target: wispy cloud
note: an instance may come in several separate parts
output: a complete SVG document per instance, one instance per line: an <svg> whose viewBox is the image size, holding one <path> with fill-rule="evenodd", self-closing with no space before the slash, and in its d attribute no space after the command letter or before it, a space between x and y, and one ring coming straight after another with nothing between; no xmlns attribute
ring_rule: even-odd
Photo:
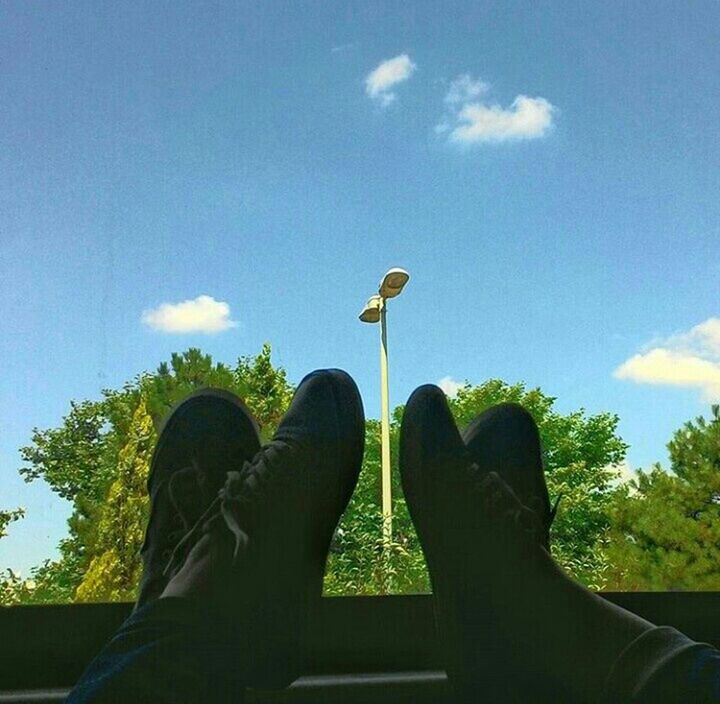
<svg viewBox="0 0 720 704"><path fill-rule="evenodd" d="M382 62L365 78L366 93L370 98L379 102L384 107L396 100L396 95L391 89L410 78L416 69L415 65L407 54L403 54Z"/></svg>
<svg viewBox="0 0 720 704"><path fill-rule="evenodd" d="M437 386L450 398L454 398L462 388L466 387L466 382L460 382L454 379L449 376L445 376L437 382Z"/></svg>
<svg viewBox="0 0 720 704"><path fill-rule="evenodd" d="M175 303L164 303L153 309L145 310L142 314L142 322L147 326L157 331L173 334L196 333L212 334L224 331L237 326L236 322L231 319L230 306L225 302L215 300L212 296L201 295L196 298Z"/></svg>
<svg viewBox="0 0 720 704"><path fill-rule="evenodd" d="M351 43L347 43L338 45L331 46L331 53L335 54L345 52L354 49L357 45L356 41Z"/></svg>
<svg viewBox="0 0 720 704"><path fill-rule="evenodd" d="M445 102L449 105L453 106L471 101L490 90L490 85L480 79L473 79L470 74L462 74L452 81L445 97Z"/></svg>
<svg viewBox="0 0 720 704"><path fill-rule="evenodd" d="M614 465L609 465L605 468L612 471L614 475L611 479L611 484L616 487L623 485L627 486L628 490L631 494L635 494L635 490L631 484L633 480L637 479L638 475L635 470L627 460L623 460L621 463Z"/></svg>
<svg viewBox="0 0 720 704"><path fill-rule="evenodd" d="M480 99L491 89L489 84L468 74L464 74L453 80L444 101L449 111L435 128L438 133L448 133L448 140L455 143L470 144L494 143L534 139L545 136L552 126L557 110L546 98L518 95L509 107L504 108L497 104L490 104Z"/></svg>
<svg viewBox="0 0 720 704"><path fill-rule="evenodd" d="M706 401L720 401L720 318L711 318L685 332L652 342L646 349L631 357L616 369L613 374L617 378L644 384L662 385L699 389Z"/></svg>

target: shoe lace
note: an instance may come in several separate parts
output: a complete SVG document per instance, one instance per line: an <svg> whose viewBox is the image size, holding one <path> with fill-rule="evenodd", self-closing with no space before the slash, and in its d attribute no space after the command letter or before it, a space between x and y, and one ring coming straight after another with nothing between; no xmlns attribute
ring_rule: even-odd
<svg viewBox="0 0 720 704"><path fill-rule="evenodd" d="M167 560L175 546L182 538L195 521L198 513L193 511L189 500L197 489L197 483L195 479L198 469L194 458L190 464L177 470L171 477L166 488L168 508L171 513L171 529L166 533L161 554L162 558Z"/></svg>
<svg viewBox="0 0 720 704"><path fill-rule="evenodd" d="M288 441L274 440L263 448L250 460L244 462L241 469L228 472L225 484L219 491L217 496L175 547L165 569L164 574L174 574L184 562L189 552L203 534L210 532L221 520L235 538L234 559L242 552L248 540L248 532L252 530L252 517L258 513L258 508L277 488L288 476L287 469L289 465L285 459L292 446Z"/></svg>
<svg viewBox="0 0 720 704"><path fill-rule="evenodd" d="M232 471L227 473L227 480L219 493L219 498L226 504L240 507L250 504L254 505L261 501L279 485L288 475L289 464L285 459L292 446L289 442L278 440L274 440L259 451L250 461L246 461L240 471Z"/></svg>
<svg viewBox="0 0 720 704"><path fill-rule="evenodd" d="M218 497L220 512L226 526L236 538L234 557L236 557L252 532L255 518L261 513L261 509L278 489L290 479L291 475L288 470L294 471L297 467L297 461L291 464L285 459L293 446L289 443L278 439L265 446L250 462L245 462L241 470L228 472L226 483L220 491Z"/></svg>
<svg viewBox="0 0 720 704"><path fill-rule="evenodd" d="M478 464L474 462L470 462L467 466L467 472L476 491L477 490L481 490L481 485L487 474L481 470ZM549 530L557 516L558 511L561 501L565 496L565 492L560 492L557 496L551 507L548 517L546 529Z"/></svg>
<svg viewBox="0 0 720 704"><path fill-rule="evenodd" d="M548 540L549 532L557 514L560 502L564 495L563 492L559 494L553 504L546 520L542 520L538 512L533 508L524 505L514 494L512 488L500 480L504 486L499 490L512 493L518 505L517 510L509 511L507 517L522 531L535 539L544 534L544 541ZM467 462L466 471L470 479L472 490L483 496L487 495L487 490L488 473L481 470L478 464L474 462ZM496 486L495 491L499 491Z"/></svg>

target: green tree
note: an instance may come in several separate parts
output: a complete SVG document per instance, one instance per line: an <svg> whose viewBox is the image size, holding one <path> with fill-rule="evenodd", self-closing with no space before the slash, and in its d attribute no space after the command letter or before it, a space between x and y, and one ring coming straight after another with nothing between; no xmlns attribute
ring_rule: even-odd
<svg viewBox="0 0 720 704"><path fill-rule="evenodd" d="M44 430L34 429L31 444L20 451L25 464L20 470L26 481L45 480L56 493L73 502L73 510L68 522L69 534L59 545L60 559L45 562L33 571L34 590L23 595L22 602L46 603L76 600L111 600L132 598L140 569L139 552L147 511L145 484L155 440L155 428L174 404L196 389L211 386L227 389L242 396L261 425L264 438L270 436L288 406L293 390L283 369L272 365L270 345L265 344L258 355L240 357L235 367L213 362L211 357L194 348L172 356L170 362L161 364L155 373L141 375L118 390L104 390L99 401L73 402L60 427Z"/></svg>
<svg viewBox="0 0 720 704"><path fill-rule="evenodd" d="M272 364L270 347L266 344L257 356L241 357L234 367L218 363L195 348L172 356L170 362L161 364L155 373L141 375L118 390L104 390L100 400L74 403L58 428L33 431L32 443L20 451L25 463L21 471L27 481L45 479L54 491L73 502L68 536L60 542L60 558L42 564L32 572L31 590L11 583L12 599L32 603L133 598L140 571L139 553L148 507L144 487L155 439L154 428L173 405L197 388L214 385L240 394L261 423L264 440L270 437L291 400L293 389L283 369ZM501 401L514 401L526 407L538 423L544 444L549 486L554 497L562 493L565 499L553 532L554 549L562 563L588 585L601 586L604 566L602 549L608 529L608 505L612 495L613 466L622 462L627 447L616 435L617 417L611 414L586 415L583 409L563 416L554 409L555 399L538 390L493 380L477 386L465 385L449 403L461 427L477 414ZM394 410L391 427L394 509L393 542L385 547L382 540L380 485L380 426L375 419L366 422L366 451L358 486L333 541L325 581L326 594L372 594L428 591L429 583L422 552L402 495L397 466L399 431L404 407Z"/></svg>
<svg viewBox="0 0 720 704"><path fill-rule="evenodd" d="M27 584L20 576L10 569L0 571L0 604L11 604L20 602L27 593ZM0 510L0 539L7 536L7 529L10 524L24 517L25 513L21 507L13 510Z"/></svg>
<svg viewBox="0 0 720 704"><path fill-rule="evenodd" d="M265 343L257 356L241 356L234 367L219 363L213 363L211 356L192 348L182 354L172 353L170 364L161 363L155 374L144 376L137 388L147 399L148 409L157 424L175 404L197 389L210 386L229 390L241 397L253 413L260 424L263 437L267 440L271 437L290 402L295 388L288 382L285 370L272 364L270 344Z"/></svg>
<svg viewBox="0 0 720 704"><path fill-rule="evenodd" d="M109 474L112 470L112 433L105 428L108 418L108 401L86 401L78 403L70 402L70 411L63 419L60 427L45 430L33 429L30 445L19 449L25 465L18 471L29 482L40 478L47 482L58 495L71 501L80 496L96 500L102 499Z"/></svg>
<svg viewBox="0 0 720 704"><path fill-rule="evenodd" d="M618 474L614 468L625 459L627 445L617 434L618 417L610 413L588 415L581 409L565 415L555 410L555 398L537 389L528 389L522 384L509 384L500 380L490 380L478 385L465 384L448 402L459 427L464 427L479 413L500 402L515 402L526 408L538 424L544 450L544 460L551 497L564 497L552 530L553 553L563 566L583 583L594 588L603 588L605 564L603 549L609 529L609 512L615 491L614 481ZM429 590L429 583L419 543L402 495L397 464L399 432L404 406L394 409L391 428L394 540L389 551L382 551L380 465L380 430L378 421L369 421L367 425L365 458L358 486L341 524L341 530L329 560L329 572L325 587L327 593L379 593Z"/></svg>
<svg viewBox="0 0 720 704"><path fill-rule="evenodd" d="M669 443L670 471L666 471L657 463L647 472L639 471L636 479L619 494L613 508L611 537L607 549L609 587L620 590L720 590L720 408L713 405L709 420L700 416L677 430Z"/></svg>
<svg viewBox="0 0 720 704"><path fill-rule="evenodd" d="M402 408L397 408L391 426L391 448L393 467L393 541L387 546L384 541L382 531L381 488L381 454L380 423L376 420L367 420L364 459L356 490L342 519L331 548L326 572L324 590L327 595L368 595L375 594L425 592L429 590L429 580L420 544L411 521L400 487L397 466L397 452Z"/></svg>
<svg viewBox="0 0 720 704"><path fill-rule="evenodd" d="M0 510L0 538L6 537L7 533L7 527L12 523L24 517L25 513L24 509L20 508L12 510Z"/></svg>
<svg viewBox="0 0 720 704"><path fill-rule="evenodd" d="M91 547L92 557L75 594L76 601L121 601L134 599L142 570L140 555L149 508L146 486L152 452L156 439L154 427L145 402L141 396L128 431L127 442L119 452L116 477L110 486L98 520L95 542Z"/></svg>

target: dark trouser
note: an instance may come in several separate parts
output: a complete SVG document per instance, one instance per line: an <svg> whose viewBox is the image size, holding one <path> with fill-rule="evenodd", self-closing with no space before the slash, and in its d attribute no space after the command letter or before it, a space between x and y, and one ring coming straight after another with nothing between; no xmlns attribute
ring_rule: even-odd
<svg viewBox="0 0 720 704"><path fill-rule="evenodd" d="M217 615L204 612L195 604L180 598L164 598L151 602L130 616L107 645L88 667L66 701L70 704L171 704L242 703L244 697L243 664L247 662L247 649L232 631L232 624L223 621Z"/></svg>
<svg viewBox="0 0 720 704"><path fill-rule="evenodd" d="M172 598L152 602L132 615L90 665L67 700L68 704L242 704L244 698L243 667L251 650L250 644L240 645L230 626L182 599ZM592 698L611 704L686 704L717 704L720 700L720 652L709 646L694 642L673 629L662 627L647 632L631 643L620 655L607 679L605 691ZM543 701L559 704L568 700L556 690L554 699L524 674L524 667L495 660L505 684L520 677L524 683L519 687L509 686L503 700L492 684L476 673L465 681L466 689L455 694L459 702L506 701L522 701L526 704ZM522 688L524 699L518 699Z"/></svg>

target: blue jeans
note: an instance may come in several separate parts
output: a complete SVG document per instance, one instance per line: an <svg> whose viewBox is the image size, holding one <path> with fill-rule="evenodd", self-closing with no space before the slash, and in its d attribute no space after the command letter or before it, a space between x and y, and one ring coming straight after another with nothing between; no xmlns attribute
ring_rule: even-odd
<svg viewBox="0 0 720 704"><path fill-rule="evenodd" d="M181 598L164 598L151 602L130 616L107 645L88 667L66 701L71 704L234 704L243 702L245 687L251 678L254 652L252 645L238 630L233 619ZM708 645L695 642L672 628L658 627L645 632L624 649L609 674L604 693L598 693L598 700L612 704L720 704L720 651ZM468 672L468 686L460 697L463 702L481 701L492 695L487 681ZM545 701L545 695L522 681L523 702ZM564 701L563 697L556 696L546 701ZM513 677L523 679L521 671L513 673Z"/></svg>
<svg viewBox="0 0 720 704"><path fill-rule="evenodd" d="M67 699L68 704L194 704L242 702L244 698L244 667L247 657L246 645L232 630L232 624L223 621L221 616L204 610L196 604L179 598L163 598L151 602L131 615L88 667Z"/></svg>

